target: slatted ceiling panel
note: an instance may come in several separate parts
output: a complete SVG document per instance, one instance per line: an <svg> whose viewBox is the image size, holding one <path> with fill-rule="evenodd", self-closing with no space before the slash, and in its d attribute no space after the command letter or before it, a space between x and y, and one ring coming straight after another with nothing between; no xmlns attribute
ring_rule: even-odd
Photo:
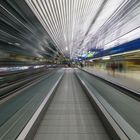
<svg viewBox="0 0 140 140"><path fill-rule="evenodd" d="M66 54L66 46L68 49L68 53L72 54L73 46L74 48L73 43L76 38L76 41L82 40L89 26L97 12L103 1L104 0L26 0L27 3L33 11L40 21L49 34L62 52ZM81 35L78 34L80 33Z"/></svg>
<svg viewBox="0 0 140 140"><path fill-rule="evenodd" d="M132 30L131 26L132 24L134 29L136 27L135 25L139 23L137 18L131 22L131 25L128 22L129 17L134 16L133 11L138 9L140 2L139 0L101 0L25 0L34 13L48 33L59 49L63 54L68 55L72 58L80 54L84 51L88 49L93 47L98 48L108 48L112 45L106 46L110 43L114 44L113 41L117 40L120 36L123 36L123 31L122 31L125 26L121 27L124 22L127 27L125 34Z"/></svg>

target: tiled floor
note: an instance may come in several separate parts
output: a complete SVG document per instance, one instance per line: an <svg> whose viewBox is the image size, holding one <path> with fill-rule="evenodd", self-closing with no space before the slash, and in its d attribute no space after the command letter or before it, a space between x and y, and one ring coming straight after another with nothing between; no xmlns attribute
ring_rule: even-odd
<svg viewBox="0 0 140 140"><path fill-rule="evenodd" d="M109 140L109 138L104 128L97 115L86 96L83 91L75 76L74 77L73 69L66 69L66 72L61 84L60 85L44 117L34 138L34 140Z"/></svg>

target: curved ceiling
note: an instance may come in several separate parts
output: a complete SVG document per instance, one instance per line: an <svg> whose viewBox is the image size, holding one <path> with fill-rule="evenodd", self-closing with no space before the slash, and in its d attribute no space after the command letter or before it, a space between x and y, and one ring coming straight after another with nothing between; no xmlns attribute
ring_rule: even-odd
<svg viewBox="0 0 140 140"><path fill-rule="evenodd" d="M138 0L81 0L25 0L45 29L62 53L72 58L78 55L84 53L82 52L91 48L99 48L106 49L114 46L119 43L117 38L121 38L121 41L124 42L129 40L128 38L124 40L120 37L127 35L133 30L138 28L140 21L138 16L140 9L140 1ZM130 20L131 17L131 22Z"/></svg>
<svg viewBox="0 0 140 140"><path fill-rule="evenodd" d="M62 54L71 58L74 58L83 53L93 48L96 50L103 49L107 49L123 43L134 39L139 38L140 32L140 0L0 0L0 51L5 52L10 52L38 57L49 57L50 59L54 59ZM4 57L7 55L3 55Z"/></svg>

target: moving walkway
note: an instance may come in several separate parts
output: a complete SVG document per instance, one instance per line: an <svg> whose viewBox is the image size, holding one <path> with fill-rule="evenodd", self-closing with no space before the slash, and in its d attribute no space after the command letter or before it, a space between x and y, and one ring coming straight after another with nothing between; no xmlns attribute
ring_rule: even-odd
<svg viewBox="0 0 140 140"><path fill-rule="evenodd" d="M93 139L98 140L138 140L140 139L139 135L140 129L139 118L140 114L139 105L139 100L137 100L115 88L98 78L93 76L86 72L76 68L61 68L47 75L39 82L27 89L22 91L16 96L5 102L0 105L0 139L5 140L12 139L22 140L24 139L29 140L33 139L37 140L50 139L48 140L55 139L89 140ZM10 109L10 113L8 112Z"/></svg>

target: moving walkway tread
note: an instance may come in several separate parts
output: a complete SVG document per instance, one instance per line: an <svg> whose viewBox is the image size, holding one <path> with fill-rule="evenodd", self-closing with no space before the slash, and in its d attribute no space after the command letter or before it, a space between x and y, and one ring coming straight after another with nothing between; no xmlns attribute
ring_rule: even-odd
<svg viewBox="0 0 140 140"><path fill-rule="evenodd" d="M17 94L11 98L1 104L0 105L0 140L15 140L20 133L33 115L44 99L48 94L53 87L56 82L61 76L63 73L63 69L60 69L50 74L45 75L42 80L41 78L37 83L26 89L21 91Z"/></svg>
<svg viewBox="0 0 140 140"><path fill-rule="evenodd" d="M60 84L50 105L49 106L47 111L40 125L34 138L34 140L57 140L64 140L94 140L110 140L110 139L104 127L98 117L95 111L84 92L75 75L74 74L73 69L69 68L68 70L67 68L64 76Z"/></svg>

